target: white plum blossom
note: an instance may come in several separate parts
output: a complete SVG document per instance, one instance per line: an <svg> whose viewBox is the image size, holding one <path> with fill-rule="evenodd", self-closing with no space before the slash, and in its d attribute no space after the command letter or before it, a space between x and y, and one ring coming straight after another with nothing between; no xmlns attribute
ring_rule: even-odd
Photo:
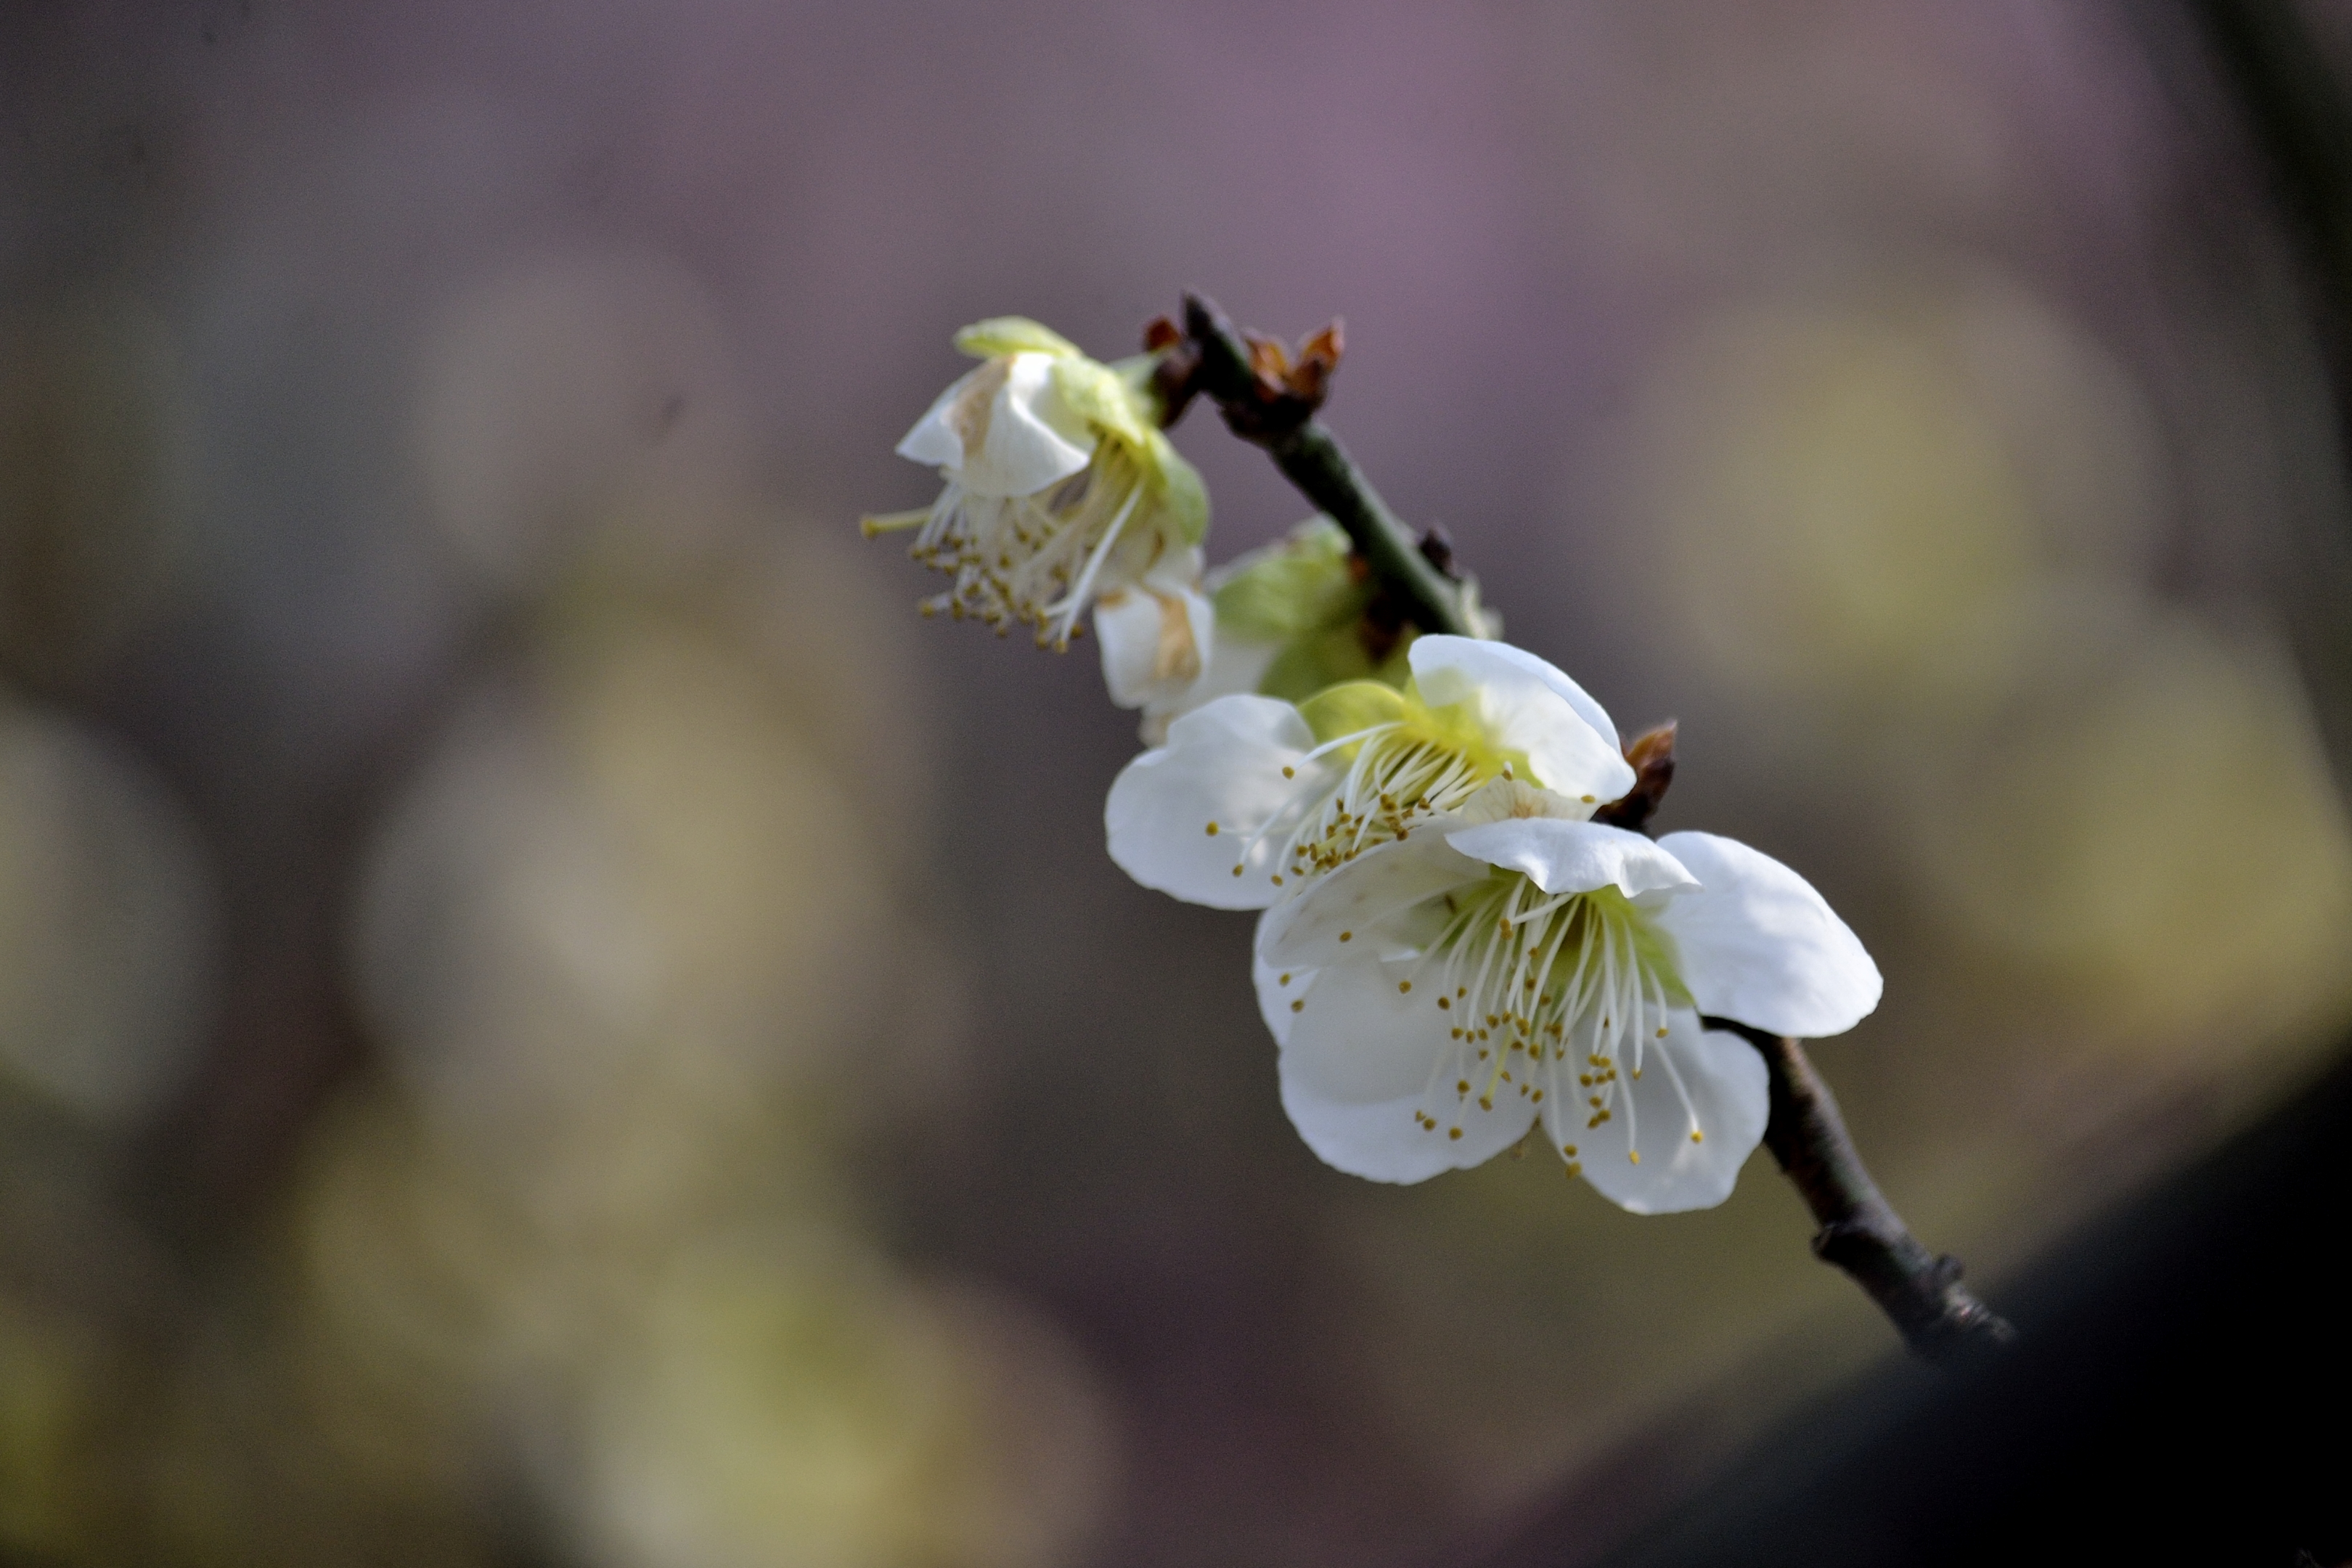
<svg viewBox="0 0 2352 1568"><path fill-rule="evenodd" d="M1768 1115L1767 1073L1759 1054L1738 1036L1704 1029L1701 1016L1723 1017L1775 1034L1811 1038L1846 1031L1877 1005L1882 978L1861 942L1807 882L1780 863L1729 838L1686 831L1658 839L1587 820L1584 803L1518 782L1496 780L1429 830L1376 846L1263 917L1256 952L1261 1007L1279 1044L1282 1102L1306 1142L1330 1165L1370 1179L1406 1183L1479 1163L1521 1142L1539 1122L1571 1174L1633 1213L1676 1212L1720 1204L1763 1133Z"/></svg>
<svg viewBox="0 0 2352 1568"><path fill-rule="evenodd" d="M1607 713L1568 677L1539 658L1505 644L1450 636L1423 636L1407 655L1412 674L1402 690L1370 680L1344 683L1298 704L1260 695L1225 695L1174 720L1166 743L1134 759L1113 784L1105 811L1111 858L1142 885L1214 908L1261 909L1295 895L1308 882L1455 810L1489 782L1507 777L1552 791L1566 810L1584 816L1629 790L1635 780Z"/></svg>
<svg viewBox="0 0 2352 1568"><path fill-rule="evenodd" d="M1104 668L1116 701L1132 707L1192 684L1207 661L1212 618L1201 584L1208 502L1199 478L1160 430L1149 357L1111 366L1097 363L1052 331L1024 318L996 318L962 330L956 346L985 361L942 394L896 449L903 457L937 467L945 487L929 508L864 520L867 533L915 528L914 557L954 578L952 587L923 604L925 613L976 617L1003 634L1015 623L1032 626L1041 646L1066 648L1086 610L1099 604L1097 632L1107 635Z"/></svg>

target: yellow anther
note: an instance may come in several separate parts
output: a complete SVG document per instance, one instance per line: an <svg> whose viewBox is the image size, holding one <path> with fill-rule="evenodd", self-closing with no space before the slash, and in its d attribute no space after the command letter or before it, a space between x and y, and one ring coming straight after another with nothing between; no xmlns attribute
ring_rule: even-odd
<svg viewBox="0 0 2352 1568"><path fill-rule="evenodd" d="M1346 942L1351 941L1352 937L1352 931L1343 931L1339 935L1339 940L1342 942Z"/></svg>
<svg viewBox="0 0 2352 1568"><path fill-rule="evenodd" d="M1411 993L1412 984L1407 980L1399 982L1398 988L1400 994Z"/></svg>
<svg viewBox="0 0 2352 1568"><path fill-rule="evenodd" d="M1459 1140L1462 1135L1462 1129L1458 1126L1449 1129L1449 1140Z"/></svg>
<svg viewBox="0 0 2352 1568"><path fill-rule="evenodd" d="M1303 1010L1304 999L1294 999L1290 1005L1292 1012L1296 1013Z"/></svg>
<svg viewBox="0 0 2352 1568"><path fill-rule="evenodd" d="M1691 1141L1694 1144L1703 1142L1703 1134L1701 1131L1694 1129L1690 1135Z"/></svg>
<svg viewBox="0 0 2352 1568"><path fill-rule="evenodd" d="M1451 998L1441 996L1436 1003L1440 1010L1449 1010L1451 1005Z"/></svg>
<svg viewBox="0 0 2352 1568"><path fill-rule="evenodd" d="M1638 1150L1629 1151L1629 1162L1638 1165L1641 1158Z"/></svg>
<svg viewBox="0 0 2352 1568"><path fill-rule="evenodd" d="M1282 770L1283 775L1286 778L1292 778L1296 777L1295 767L1288 765L1285 765Z"/></svg>
<svg viewBox="0 0 2352 1568"><path fill-rule="evenodd" d="M1206 826L1206 836L1214 837L1220 831L1218 824L1214 821L1210 821Z"/></svg>

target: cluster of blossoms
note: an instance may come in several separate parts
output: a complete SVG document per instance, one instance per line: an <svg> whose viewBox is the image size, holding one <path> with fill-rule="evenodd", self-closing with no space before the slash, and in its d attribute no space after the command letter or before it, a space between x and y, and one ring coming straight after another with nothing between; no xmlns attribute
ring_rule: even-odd
<svg viewBox="0 0 2352 1568"><path fill-rule="evenodd" d="M1090 606L1113 700L1125 708L1169 702L1198 683L1209 664L1213 621L1202 583L1208 507L1202 482L1166 437L1150 381L1151 355L1108 365L1092 360L1050 329L1022 318L994 318L962 330L955 345L984 362L945 391L896 448L902 457L937 467L946 484L930 508L864 520L866 532L917 529L913 556L952 577L952 586L924 604L924 613L976 618L1005 634L1016 623L1032 627L1040 645L1066 648Z"/></svg>
<svg viewBox="0 0 2352 1568"><path fill-rule="evenodd" d="M1141 885L1213 908L1258 910L1255 989L1278 1052L1282 1102L1301 1136L1327 1163L1369 1179L1414 1183L1521 1144L1539 1124L1568 1171L1633 1213L1675 1212L1720 1204L1764 1133L1767 1071L1757 1051L1710 1018L1801 1038L1843 1033L1875 1007L1882 980L1856 936L1797 873L1748 846L1702 832L1650 837L1596 818L1635 788L1636 776L1608 713L1567 675L1500 640L1435 635L1399 640L1376 659L1356 630L1366 603L1342 533L1326 521L1204 580L1197 530L1167 498L1200 490L1141 477L1178 462L1150 419L1148 372L1093 365L1040 327L998 321L960 340L998 356L948 392L899 450L941 468L948 489L921 521L918 553L958 576L947 604L991 620L1028 619L1057 641L1092 596L1113 698L1145 710L1150 747L1115 780L1105 810L1110 857ZM1059 388L1104 384L1129 389L1123 420ZM1128 626L1138 595L1167 608ZM1037 455L1013 478L1003 453Z"/></svg>

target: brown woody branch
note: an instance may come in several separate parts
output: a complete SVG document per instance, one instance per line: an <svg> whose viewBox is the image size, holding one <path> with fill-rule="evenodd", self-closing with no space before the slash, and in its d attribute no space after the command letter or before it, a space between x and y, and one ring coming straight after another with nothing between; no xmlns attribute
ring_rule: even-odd
<svg viewBox="0 0 2352 1568"><path fill-rule="evenodd" d="M1962 1265L1952 1256L1933 1254L1916 1238L1876 1187L1846 1130L1833 1096L1797 1042L1726 1019L1706 1017L1705 1026L1738 1034L1763 1055L1769 1073L1769 1113L1764 1141L1821 1226L1811 1242L1816 1256L1851 1276L1893 1321L1914 1353L1946 1364L1965 1361L2014 1341L2015 1330L1961 1284Z"/></svg>
<svg viewBox="0 0 2352 1568"><path fill-rule="evenodd" d="M1344 346L1338 321L1306 341L1295 357L1274 339L1239 332L1211 300L1188 294L1181 329L1162 321L1147 329L1146 344L1164 353L1160 388L1171 424L1196 393L1215 404L1230 430L1267 451L1278 468L1318 509L1339 523L1376 577L1401 602L1409 618L1423 632L1478 636L1465 600L1465 585L1437 564L1447 557L1442 538L1416 535L1391 510L1317 415Z"/></svg>

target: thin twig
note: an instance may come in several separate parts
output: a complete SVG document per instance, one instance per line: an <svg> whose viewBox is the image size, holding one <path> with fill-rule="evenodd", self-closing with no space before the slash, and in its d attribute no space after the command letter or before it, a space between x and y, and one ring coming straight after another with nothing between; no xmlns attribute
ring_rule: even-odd
<svg viewBox="0 0 2352 1568"><path fill-rule="evenodd" d="M1960 1283L1962 1268L1957 1258L1932 1253L1915 1237L1878 1189L1852 1142L1832 1093L1797 1042L1722 1018L1706 1017L1705 1027L1736 1033L1755 1047L1768 1065L1769 1111L1764 1141L1821 1226L1811 1243L1816 1256L1851 1276L1895 1325L1911 1350L1925 1359L1947 1364L1964 1361L2012 1342L2016 1331Z"/></svg>
<svg viewBox="0 0 2352 1568"><path fill-rule="evenodd" d="M1852 1142L1832 1094L1797 1042L1712 1016L1705 1026L1736 1032L1759 1050L1769 1069L1769 1111L1764 1140L1821 1226L1813 1240L1814 1254L1852 1277L1895 1324L1914 1353L1940 1364L1961 1363L2013 1341L2012 1327L1960 1284L1961 1264L1918 1243L1880 1193ZM1475 636L1464 603L1463 584L1436 568L1412 533L1386 506L1315 414L1338 353L1336 329L1313 375L1277 374L1287 367L1279 349L1260 339L1246 342L1212 301L1190 294L1171 382L1164 387L1171 419L1196 393L1217 404L1229 429L1267 450L1287 479L1346 530L1366 564L1423 630ZM1674 731L1670 724L1638 741L1643 784L1614 820L1641 831L1672 776ZM1175 347L1177 334L1155 324L1154 347Z"/></svg>
<svg viewBox="0 0 2352 1568"><path fill-rule="evenodd" d="M1265 449L1285 476L1318 508L1343 528L1373 574L1402 601L1413 623L1425 632L1478 635L1465 611L1462 585L1438 570L1425 555L1416 536L1387 506L1330 432L1314 415L1314 399L1283 393L1259 376L1242 337L1213 302L1199 295L1186 296L1183 334L1197 360L1192 388L1216 404L1233 432Z"/></svg>

